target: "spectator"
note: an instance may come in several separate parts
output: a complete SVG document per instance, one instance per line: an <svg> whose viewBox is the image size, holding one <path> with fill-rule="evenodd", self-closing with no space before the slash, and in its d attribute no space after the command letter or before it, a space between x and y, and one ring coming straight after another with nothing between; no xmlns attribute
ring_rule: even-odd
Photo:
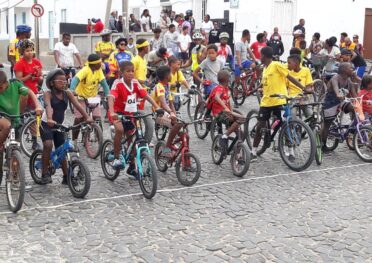
<svg viewBox="0 0 372 263"><path fill-rule="evenodd" d="M328 57L337 59L339 58L341 54L340 50L337 46L336 44L337 40L336 41L334 37L328 38L325 42L324 48L319 52L319 55L328 56Z"/></svg>
<svg viewBox="0 0 372 263"><path fill-rule="evenodd" d="M344 44L345 40L348 36L349 35L345 32L342 32L340 35L340 42L339 47L342 48L344 47Z"/></svg>
<svg viewBox="0 0 372 263"><path fill-rule="evenodd" d="M190 21L189 23L190 18L189 16L185 16L185 20L182 25L182 32L184 31L183 28L186 27L188 28L188 32L190 36L191 34L192 27Z"/></svg>
<svg viewBox="0 0 372 263"><path fill-rule="evenodd" d="M162 32L160 28L156 28L153 30L154 36L150 41L150 48L151 52L153 50L158 50L162 45L162 39L160 38L161 32Z"/></svg>
<svg viewBox="0 0 372 263"><path fill-rule="evenodd" d="M129 31L132 32L141 32L141 22L138 20L136 18L134 14L130 14L129 23Z"/></svg>
<svg viewBox="0 0 372 263"><path fill-rule="evenodd" d="M301 30L296 30L294 33L294 39L295 37L294 43L294 47L299 48L300 48L300 45L301 41L305 40L305 36L302 32Z"/></svg>
<svg viewBox="0 0 372 263"><path fill-rule="evenodd" d="M141 23L143 31L144 32L150 32L152 28L151 17L151 16L148 9L144 9L142 14L141 17Z"/></svg>
<svg viewBox="0 0 372 263"><path fill-rule="evenodd" d="M82 67L83 65L79 52L76 47L72 42L71 44L71 35L68 33L63 33L62 36L62 41L57 43L56 44L54 50L54 55L55 61L58 67L62 69L65 73L67 75L72 74L72 77L74 77L76 72L75 71L74 66L75 68L74 58L75 56L78 62L78 67Z"/></svg>
<svg viewBox="0 0 372 263"><path fill-rule="evenodd" d="M343 40L345 41L343 42L341 47L339 48L345 48L353 51L354 49L355 51L356 46L354 42L353 43L349 37L347 37Z"/></svg>
<svg viewBox="0 0 372 263"><path fill-rule="evenodd" d="M112 11L109 18L109 30L114 31L118 30L117 29L117 22L118 12L116 11Z"/></svg>
<svg viewBox="0 0 372 263"><path fill-rule="evenodd" d="M94 33L101 33L103 31L104 27L104 25L100 19L98 19L92 18L92 22L95 23L94 26Z"/></svg>
<svg viewBox="0 0 372 263"><path fill-rule="evenodd" d="M173 26L174 25L177 32L179 33L182 31L178 28L180 27L180 23L179 23L181 18L180 15L176 15L174 20L172 22Z"/></svg>
<svg viewBox="0 0 372 263"><path fill-rule="evenodd" d="M173 56L178 57L178 47L177 43L178 35L179 35L177 31L176 32L176 27L174 24L170 24L168 32L164 35L164 40L163 44L165 48L167 48L168 53L172 54Z"/></svg>
<svg viewBox="0 0 372 263"><path fill-rule="evenodd" d="M135 47L133 38L131 36L128 40L127 50L129 51L135 56L137 55L137 51Z"/></svg>
<svg viewBox="0 0 372 263"><path fill-rule="evenodd" d="M195 28L195 19L193 18L193 14L192 10L187 10L186 12L186 16L188 16L189 20L187 21L189 21L191 25L190 31L189 33L191 37Z"/></svg>
<svg viewBox="0 0 372 263"><path fill-rule="evenodd" d="M118 20L116 26L116 30L120 33L124 32L123 29L123 17L121 14L118 18Z"/></svg>
<svg viewBox="0 0 372 263"><path fill-rule="evenodd" d="M16 38L9 43L8 50L8 60L11 64L10 73L11 73L11 77L12 79L14 74L13 69L14 65L20 60L20 53L19 48L20 44L23 40L28 39L31 32L31 27L30 27L26 25L20 25L16 27Z"/></svg>
<svg viewBox="0 0 372 263"><path fill-rule="evenodd" d="M293 46L295 46L296 35L301 34L305 35L305 29L304 24L305 26L305 21L304 19L300 19L299 22L299 24L294 27L293 30L293 37L294 35L293 42ZM299 29L301 32L301 33L298 31Z"/></svg>
<svg viewBox="0 0 372 263"><path fill-rule="evenodd" d="M204 30L207 36L207 38L210 32L214 27L214 26L211 20L210 21L210 17L207 13L207 15L205 15L204 20L202 23L201 28L202 29Z"/></svg>
<svg viewBox="0 0 372 263"><path fill-rule="evenodd" d="M265 33L258 33L256 37L257 41L252 44L250 48L251 48L256 59L260 60L261 58L261 49L267 46L266 42L266 38L264 34Z"/></svg>
<svg viewBox="0 0 372 263"><path fill-rule="evenodd" d="M182 60L183 64L188 60L190 43L191 43L191 38L189 34L189 27L187 26L183 26L182 30L182 34L179 35L178 40L179 49L180 55L180 59Z"/></svg>
<svg viewBox="0 0 372 263"><path fill-rule="evenodd" d="M216 21L213 22L213 27L214 27L209 33L209 39L208 43L210 44L214 44L219 42L219 37L220 31L218 27L218 22Z"/></svg>
<svg viewBox="0 0 372 263"><path fill-rule="evenodd" d="M323 49L324 45L323 41L320 40L320 34L318 33L314 33L311 43L309 47L309 50L311 54L311 58L312 58L316 55Z"/></svg>
<svg viewBox="0 0 372 263"><path fill-rule="evenodd" d="M173 24L173 20L174 21L176 16L176 12L175 11L171 11L170 19Z"/></svg>
<svg viewBox="0 0 372 263"><path fill-rule="evenodd" d="M158 67L168 65L168 60L169 54L167 53L167 49L163 47L162 47L157 50L154 50L149 53L147 57L148 65L150 67L157 69Z"/></svg>
<svg viewBox="0 0 372 263"><path fill-rule="evenodd" d="M205 30L204 29L200 29L200 32L203 38L202 40L202 44L206 46L208 45L208 43L209 39L207 34Z"/></svg>
<svg viewBox="0 0 372 263"><path fill-rule="evenodd" d="M276 35L281 42L282 38L280 34L279 35L279 31L278 27L275 27L274 30L273 34L271 35L270 40L274 38Z"/></svg>
<svg viewBox="0 0 372 263"><path fill-rule="evenodd" d="M280 36L278 32L274 28L274 32L270 38L270 39L268 42L268 46L270 46L273 50L273 56L274 60L280 60L280 56L282 56L284 52L284 46Z"/></svg>
<svg viewBox="0 0 372 263"><path fill-rule="evenodd" d="M88 33L92 33L93 31L93 25L91 19L88 19L87 27L87 31Z"/></svg>
<svg viewBox="0 0 372 263"><path fill-rule="evenodd" d="M353 42L356 46L356 52L358 52L362 58L363 56L364 58L364 48L362 44L360 43L359 42L359 37L358 35L354 35L353 38Z"/></svg>
<svg viewBox="0 0 372 263"><path fill-rule="evenodd" d="M161 39L163 35L167 32L168 28L171 23L171 21L166 12L162 12L160 18L159 22L159 26L161 30Z"/></svg>

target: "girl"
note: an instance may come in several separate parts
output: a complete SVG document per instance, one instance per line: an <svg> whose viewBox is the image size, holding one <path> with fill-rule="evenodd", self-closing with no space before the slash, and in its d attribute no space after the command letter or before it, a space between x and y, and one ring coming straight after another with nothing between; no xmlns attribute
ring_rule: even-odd
<svg viewBox="0 0 372 263"><path fill-rule="evenodd" d="M48 172L48 168L50 159L50 155L54 144L55 149L62 145L65 141L64 134L50 129L57 123L62 125L65 115L65 110L67 109L68 101L71 101L76 110L80 112L89 124L93 121L87 114L70 90L66 90L66 85L67 83L64 71L60 69L55 69L48 73L46 80L46 85L49 90L44 91L45 111L42 116L42 120L40 128L40 134L43 142L42 165L42 184L47 184L52 182L51 176ZM62 163L63 177L62 184L67 184L67 163L65 159Z"/></svg>
<svg viewBox="0 0 372 263"><path fill-rule="evenodd" d="M367 75L363 77L361 84L361 90L358 95L358 97L363 97L362 101L363 111L366 115L367 113L369 117L372 117L372 77L371 75Z"/></svg>

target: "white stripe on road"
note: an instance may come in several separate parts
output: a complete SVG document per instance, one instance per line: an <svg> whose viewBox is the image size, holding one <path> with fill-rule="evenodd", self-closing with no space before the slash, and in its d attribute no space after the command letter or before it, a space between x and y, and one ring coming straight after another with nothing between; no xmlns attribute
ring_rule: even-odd
<svg viewBox="0 0 372 263"><path fill-rule="evenodd" d="M359 167L363 166L372 165L369 163L362 163L364 164L359 164L337 167L333 167L322 169L305 171L299 172L285 173L255 177L226 181L196 185L189 187L185 187L166 189L161 189L156 192L158 193L175 192L180 191L213 186L221 185L238 183L257 180L272 178L283 176L289 176L303 174L329 171L342 169ZM51 210L56 209L67 206L100 201L117 199L136 196L142 196L142 191L137 193L129 194L108 197L89 199L78 201L61 204L52 206L41 206L24 209L20 210L18 213L41 209L46 210ZM0 212L0 215L11 214L13 212L8 211L6 212Z"/></svg>

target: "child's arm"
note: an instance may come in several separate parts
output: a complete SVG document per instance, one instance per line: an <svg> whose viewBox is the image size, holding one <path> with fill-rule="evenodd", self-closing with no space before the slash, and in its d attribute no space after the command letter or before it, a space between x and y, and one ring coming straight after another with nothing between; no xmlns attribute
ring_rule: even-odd
<svg viewBox="0 0 372 263"><path fill-rule="evenodd" d="M67 91L66 93L70 102L71 101L72 105L73 103L74 108L79 111L87 122L90 123L94 121L89 117L89 116L85 110L80 104L76 98L71 91Z"/></svg>
<svg viewBox="0 0 372 263"><path fill-rule="evenodd" d="M78 77L77 79L76 75L72 80L70 86L70 90L74 92L80 81Z"/></svg>
<svg viewBox="0 0 372 263"><path fill-rule="evenodd" d="M35 93L30 90L28 94L28 95L31 99L34 105L36 105L35 109L36 115L40 116L42 112L42 110L43 112L42 107L39 102L35 94Z"/></svg>
<svg viewBox="0 0 372 263"><path fill-rule="evenodd" d="M108 95L108 101L109 113L112 119L113 120L117 120L117 115L114 111L114 100L115 100L114 96L110 95L109 97Z"/></svg>
<svg viewBox="0 0 372 263"><path fill-rule="evenodd" d="M226 111L230 112L230 110L225 103L221 100L221 95L223 94L217 93L215 95L215 99L217 103L221 105L224 109Z"/></svg>
<svg viewBox="0 0 372 263"><path fill-rule="evenodd" d="M106 97L109 96L110 92L110 89L106 81L106 79L103 79L100 83L100 84L103 88L104 89L104 93Z"/></svg>
<svg viewBox="0 0 372 263"><path fill-rule="evenodd" d="M201 83L202 81L200 77L199 78L199 74L201 70L200 65L192 74L195 79L199 82Z"/></svg>
<svg viewBox="0 0 372 263"><path fill-rule="evenodd" d="M171 107L167 104L164 96L159 96L160 104L161 108L163 109L171 115L174 114L174 113Z"/></svg>
<svg viewBox="0 0 372 263"><path fill-rule="evenodd" d="M52 115L53 117L53 109L51 107L51 93L49 91L45 91L44 94L44 104L46 112L47 120L47 122L48 126L53 127L56 122L54 121Z"/></svg>
<svg viewBox="0 0 372 263"><path fill-rule="evenodd" d="M153 106L153 108L157 109L156 110L160 108L160 107L152 98L152 97L147 94L144 98L146 100Z"/></svg>
<svg viewBox="0 0 372 263"><path fill-rule="evenodd" d="M307 89L297 80L290 75L288 73L287 78L287 79L295 85L303 90Z"/></svg>

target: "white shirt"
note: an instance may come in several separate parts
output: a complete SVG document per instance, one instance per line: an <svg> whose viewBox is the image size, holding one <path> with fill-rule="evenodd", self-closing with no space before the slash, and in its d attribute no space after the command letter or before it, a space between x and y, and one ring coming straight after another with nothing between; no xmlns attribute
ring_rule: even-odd
<svg viewBox="0 0 372 263"><path fill-rule="evenodd" d="M211 20L210 20L206 23L204 20L202 23L201 29L205 29L203 30L208 34L213 28L213 24Z"/></svg>
<svg viewBox="0 0 372 263"><path fill-rule="evenodd" d="M341 53L339 48L335 46L333 46L331 52L328 52L325 48L320 51L319 54L320 55L326 55L332 58L334 58Z"/></svg>
<svg viewBox="0 0 372 263"><path fill-rule="evenodd" d="M149 15L148 17L143 16L141 19L141 31L143 31L143 26L142 26L143 24L147 25L145 27L148 33L149 32L151 31L150 26L150 19Z"/></svg>
<svg viewBox="0 0 372 263"><path fill-rule="evenodd" d="M178 48L177 43L178 35L179 35L177 31L176 31L172 33L169 30L164 36L164 41L163 45L166 49L167 47L168 52L173 54L173 55L178 53Z"/></svg>
<svg viewBox="0 0 372 263"><path fill-rule="evenodd" d="M180 34L178 37L178 42L179 42L182 49L187 51L186 49L188 48L189 43L193 42L192 41L191 38L189 34L183 35L185 34ZM180 52L182 52L181 49Z"/></svg>
<svg viewBox="0 0 372 263"><path fill-rule="evenodd" d="M59 57L59 60L62 67L74 67L74 54L78 54L79 52L76 47L73 43L69 43L69 44L70 45L66 46L61 42L59 42L55 44L55 46L54 50L60 52L58 53Z"/></svg>

